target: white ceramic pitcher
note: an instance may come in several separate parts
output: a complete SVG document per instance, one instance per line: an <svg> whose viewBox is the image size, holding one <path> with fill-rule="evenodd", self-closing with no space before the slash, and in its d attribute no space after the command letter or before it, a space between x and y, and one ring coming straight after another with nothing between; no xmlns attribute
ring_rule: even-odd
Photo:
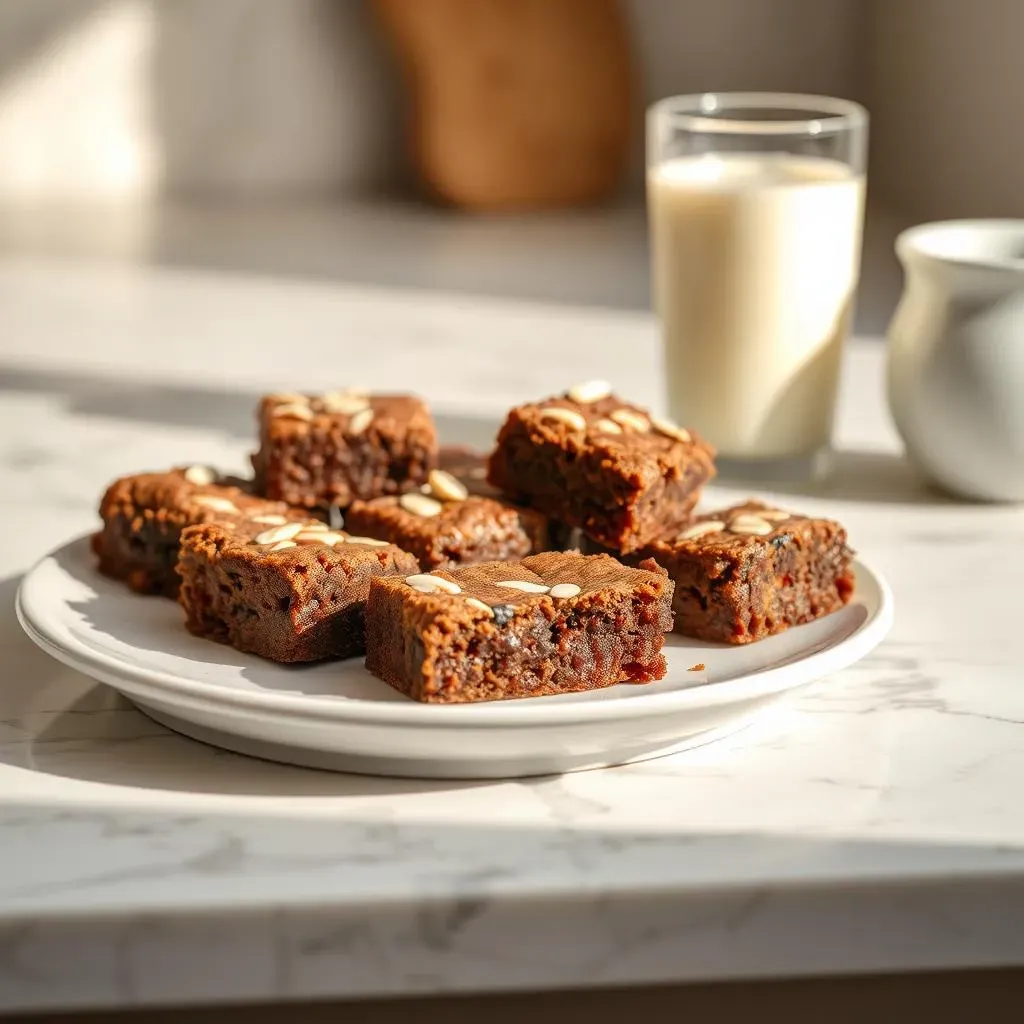
<svg viewBox="0 0 1024 1024"><path fill-rule="evenodd" d="M911 460L933 481L960 495L984 500L1024 501L1024 220L962 220L919 225L900 234L895 247L905 272L904 292L889 329L888 393L891 412Z"/></svg>

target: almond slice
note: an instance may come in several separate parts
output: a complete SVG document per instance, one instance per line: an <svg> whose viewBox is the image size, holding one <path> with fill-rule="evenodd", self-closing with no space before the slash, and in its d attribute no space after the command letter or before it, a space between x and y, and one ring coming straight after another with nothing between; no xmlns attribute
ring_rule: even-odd
<svg viewBox="0 0 1024 1024"><path fill-rule="evenodd" d="M585 431L587 424L586 420L582 415L575 411L559 407L548 407L541 410L540 414L542 420L548 419L557 421L565 424L574 430L581 431Z"/></svg>
<svg viewBox="0 0 1024 1024"><path fill-rule="evenodd" d="M600 432L616 435L623 433L621 426L611 419L603 418L596 421L593 425L594 429Z"/></svg>
<svg viewBox="0 0 1024 1024"><path fill-rule="evenodd" d="M198 495L192 498L193 503L205 507L218 511L230 513L237 513L240 511L235 504L226 498L214 495Z"/></svg>
<svg viewBox="0 0 1024 1024"><path fill-rule="evenodd" d="M457 478L445 470L435 469L429 473L429 488L439 499L451 501L464 501L468 496L468 490Z"/></svg>
<svg viewBox="0 0 1024 1024"><path fill-rule="evenodd" d="M461 593L461 587L454 582L432 574L415 574L405 578L406 583L420 592L429 593L440 591L453 595Z"/></svg>
<svg viewBox="0 0 1024 1024"><path fill-rule="evenodd" d="M735 534L748 535L766 535L772 532L775 528L771 523L757 515L747 514L741 514L731 519L728 525L729 531Z"/></svg>
<svg viewBox="0 0 1024 1024"><path fill-rule="evenodd" d="M526 593L535 594L543 594L547 593L549 589L547 586L528 581L507 580L507 581L496 582L495 586L512 589Z"/></svg>
<svg viewBox="0 0 1024 1024"><path fill-rule="evenodd" d="M582 589L579 585L572 583L560 583L551 587L549 591L550 596L557 599L565 599L574 597L580 594Z"/></svg>
<svg viewBox="0 0 1024 1024"><path fill-rule="evenodd" d="M466 597L466 603L477 610L485 612L490 618L494 618L495 614L493 608L489 605L481 600L474 597Z"/></svg>
<svg viewBox="0 0 1024 1024"><path fill-rule="evenodd" d="M276 418L291 418L306 421L313 420L314 414L308 405L291 403L275 406L271 411L271 415Z"/></svg>
<svg viewBox="0 0 1024 1024"><path fill-rule="evenodd" d="M368 398L363 396L342 392L328 392L318 397L319 401L324 410L333 413L353 415L371 407Z"/></svg>
<svg viewBox="0 0 1024 1024"><path fill-rule="evenodd" d="M377 547L388 546L389 542L373 538L361 536L349 536L345 543L354 544L360 544Z"/></svg>
<svg viewBox="0 0 1024 1024"><path fill-rule="evenodd" d="M278 551L297 546L295 541L288 539L284 539L273 544L269 549L271 552Z"/></svg>
<svg viewBox="0 0 1024 1024"><path fill-rule="evenodd" d="M640 433L646 433L650 428L650 422L647 417L640 413L626 408L621 408L612 411L608 416L614 421L624 428L630 429Z"/></svg>
<svg viewBox="0 0 1024 1024"><path fill-rule="evenodd" d="M780 522L791 518L791 514L782 510L776 509L759 509L753 514L769 522Z"/></svg>
<svg viewBox="0 0 1024 1024"><path fill-rule="evenodd" d="M254 543L259 544L272 544L278 541L285 540L291 540L304 530L305 524L295 522L273 527L256 535L254 539Z"/></svg>
<svg viewBox="0 0 1024 1024"><path fill-rule="evenodd" d="M358 436L365 432L370 425L374 417L374 413L372 409L367 407L356 412L351 418L348 424L346 432L348 436Z"/></svg>
<svg viewBox="0 0 1024 1024"><path fill-rule="evenodd" d="M679 426L670 420L659 418L651 418L651 424L656 431L675 440L686 443L691 441L691 434L684 428Z"/></svg>
<svg viewBox="0 0 1024 1024"><path fill-rule="evenodd" d="M611 385L605 380L592 380L573 385L566 393L567 397L581 404L589 404L610 396L612 390Z"/></svg>
<svg viewBox="0 0 1024 1024"><path fill-rule="evenodd" d="M679 540L695 539L704 536L722 532L725 528L725 523L717 520L707 520L693 525L682 531L678 536Z"/></svg>
<svg viewBox="0 0 1024 1024"><path fill-rule="evenodd" d="M196 464L188 467L184 472L184 479L193 484L199 486L207 486L215 483L218 478L218 474L211 466L202 465Z"/></svg>
<svg viewBox="0 0 1024 1024"><path fill-rule="evenodd" d="M332 547L340 543L344 543L347 539L344 534L327 530L320 531L315 530L304 529L295 535L294 540L298 543L310 544L315 543L327 545Z"/></svg>
<svg viewBox="0 0 1024 1024"><path fill-rule="evenodd" d="M438 515L442 510L442 504L435 499L417 492L409 492L400 496L399 501L401 507L412 514L425 518L429 518Z"/></svg>
<svg viewBox="0 0 1024 1024"><path fill-rule="evenodd" d="M257 523L268 525L284 525L288 520L284 515L267 513L252 516L251 521Z"/></svg>

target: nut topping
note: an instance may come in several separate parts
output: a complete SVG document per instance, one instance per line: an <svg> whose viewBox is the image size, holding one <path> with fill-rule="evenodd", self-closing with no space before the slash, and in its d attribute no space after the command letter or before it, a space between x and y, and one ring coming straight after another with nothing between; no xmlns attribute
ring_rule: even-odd
<svg viewBox="0 0 1024 1024"><path fill-rule="evenodd" d="M294 547L296 546L296 542L288 539L284 539L273 544L269 550L272 552Z"/></svg>
<svg viewBox="0 0 1024 1024"><path fill-rule="evenodd" d="M289 418L307 421L311 421L315 415L307 404L291 403L275 406L271 411L272 416L276 418Z"/></svg>
<svg viewBox="0 0 1024 1024"><path fill-rule="evenodd" d="M725 529L725 524L717 520L710 520L694 524L681 532L678 536L679 540L695 539L704 536L721 532Z"/></svg>
<svg viewBox="0 0 1024 1024"><path fill-rule="evenodd" d="M790 513L777 509L760 509L754 514L764 520L771 522L780 522L791 518Z"/></svg>
<svg viewBox="0 0 1024 1024"><path fill-rule="evenodd" d="M400 496L399 503L402 508L410 513L424 518L428 518L438 515L442 510L442 504L431 497L415 492L409 492Z"/></svg>
<svg viewBox="0 0 1024 1024"><path fill-rule="evenodd" d="M614 421L624 428L633 430L640 433L646 433L650 428L650 422L647 417L640 413L626 408L621 408L612 411L608 416Z"/></svg>
<svg viewBox="0 0 1024 1024"><path fill-rule="evenodd" d="M327 545L332 547L337 544L345 542L347 538L344 534L327 530L321 531L304 529L295 535L294 539L296 543L312 544L314 543Z"/></svg>
<svg viewBox="0 0 1024 1024"><path fill-rule="evenodd" d="M285 516L278 514L269 513L251 516L251 521L257 523L268 525L283 525L288 521Z"/></svg>
<svg viewBox="0 0 1024 1024"><path fill-rule="evenodd" d="M496 582L495 586L512 589L531 594L542 594L547 593L549 589L547 586L528 581L507 580L507 581Z"/></svg>
<svg viewBox="0 0 1024 1024"><path fill-rule="evenodd" d="M574 430L583 431L586 429L587 423L584 417L575 411L558 407L548 407L541 410L541 416L542 420L547 419L558 421L565 424Z"/></svg>
<svg viewBox="0 0 1024 1024"><path fill-rule="evenodd" d="M623 432L621 426L611 419L603 418L596 421L593 425L594 429L602 433L615 434L620 434Z"/></svg>
<svg viewBox="0 0 1024 1024"><path fill-rule="evenodd" d="M335 391L326 393L320 396L319 403L326 412L353 415L371 407L368 400L365 396Z"/></svg>
<svg viewBox="0 0 1024 1024"><path fill-rule="evenodd" d="M550 596L557 599L565 599L575 597L581 593L581 587L573 583L560 583L551 587L549 591Z"/></svg>
<svg viewBox="0 0 1024 1024"><path fill-rule="evenodd" d="M490 618L494 618L495 614L493 608L485 602L474 597L466 597L466 603L480 611L485 612Z"/></svg>
<svg viewBox="0 0 1024 1024"><path fill-rule="evenodd" d="M211 467L204 465L192 465L184 471L184 479L190 483L199 486L206 486L215 483L218 478L217 472Z"/></svg>
<svg viewBox="0 0 1024 1024"><path fill-rule="evenodd" d="M373 420L374 414L372 408L364 408L354 414L350 420L346 432L348 436L358 436L365 432Z"/></svg>
<svg viewBox="0 0 1024 1024"><path fill-rule="evenodd" d="M691 434L684 428L679 426L670 420L659 418L651 418L651 424L656 431L675 440L686 443L691 442Z"/></svg>
<svg viewBox="0 0 1024 1024"><path fill-rule="evenodd" d="M429 472L429 486L435 496L443 500L454 501L464 501L468 496L468 490L457 478L447 471L436 469Z"/></svg>
<svg viewBox="0 0 1024 1024"><path fill-rule="evenodd" d="M740 514L733 518L728 525L729 531L735 534L750 535L766 535L772 532L775 528L771 523L756 515L746 514Z"/></svg>
<svg viewBox="0 0 1024 1024"><path fill-rule="evenodd" d="M304 531L305 527L303 523L287 523L259 533L254 539L254 543L259 544L273 544L282 540L291 540L300 533Z"/></svg>
<svg viewBox="0 0 1024 1024"><path fill-rule="evenodd" d="M431 593L439 591L454 595L462 592L460 586L452 581L430 574L415 574L405 578L405 582L414 589L422 593Z"/></svg>
<svg viewBox="0 0 1024 1024"><path fill-rule="evenodd" d="M574 385L566 393L568 398L581 404L589 404L610 396L612 390L611 386L607 381L599 380L591 380Z"/></svg>
<svg viewBox="0 0 1024 1024"><path fill-rule="evenodd" d="M235 504L226 498L214 495L199 495L192 499L193 503L217 511L231 513L238 513L239 511Z"/></svg>
<svg viewBox="0 0 1024 1024"><path fill-rule="evenodd" d="M388 546L389 542L373 538L361 536L349 536L346 542L350 544L361 544L369 546L379 547Z"/></svg>

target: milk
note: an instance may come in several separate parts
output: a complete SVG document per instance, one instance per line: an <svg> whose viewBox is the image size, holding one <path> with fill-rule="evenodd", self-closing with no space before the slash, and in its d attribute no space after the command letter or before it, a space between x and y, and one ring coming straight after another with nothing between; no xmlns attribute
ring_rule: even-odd
<svg viewBox="0 0 1024 1024"><path fill-rule="evenodd" d="M670 413L680 422L695 427L727 457L750 460L810 455L829 445L842 343L847 332L858 278L865 180L839 161L795 155L726 153L671 159L648 169L648 199L652 238L654 297L663 330Z"/></svg>

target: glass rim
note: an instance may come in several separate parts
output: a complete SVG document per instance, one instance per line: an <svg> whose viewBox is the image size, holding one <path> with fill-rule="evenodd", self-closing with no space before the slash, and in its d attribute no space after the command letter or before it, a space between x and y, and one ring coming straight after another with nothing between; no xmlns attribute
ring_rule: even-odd
<svg viewBox="0 0 1024 1024"><path fill-rule="evenodd" d="M707 92L670 96L657 101L648 108L648 120L665 118L674 126L690 131L717 134L790 135L818 135L865 128L869 117L867 110L856 101L822 95L774 92ZM730 108L738 110L776 109L806 112L806 117L769 120L727 116Z"/></svg>

